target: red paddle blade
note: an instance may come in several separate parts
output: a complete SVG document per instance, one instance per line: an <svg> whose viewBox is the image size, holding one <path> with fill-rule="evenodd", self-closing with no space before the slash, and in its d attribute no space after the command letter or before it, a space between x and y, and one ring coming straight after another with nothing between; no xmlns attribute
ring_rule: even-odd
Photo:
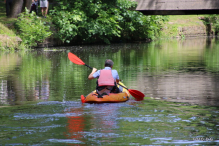
<svg viewBox="0 0 219 146"><path fill-rule="evenodd" d="M138 90L128 89L128 90L130 93L135 99L135 100L140 101L144 99L145 95L139 91Z"/></svg>
<svg viewBox="0 0 219 146"><path fill-rule="evenodd" d="M74 63L80 65L85 65L85 64L80 58L73 54L74 53L69 52L68 55L69 60Z"/></svg>

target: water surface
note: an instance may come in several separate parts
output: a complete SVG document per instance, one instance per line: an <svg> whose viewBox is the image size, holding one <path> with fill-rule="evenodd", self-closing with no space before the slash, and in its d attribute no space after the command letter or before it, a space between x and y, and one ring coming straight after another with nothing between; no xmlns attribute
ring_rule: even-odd
<svg viewBox="0 0 219 146"><path fill-rule="evenodd" d="M219 97L219 77L218 73L219 69L219 41L215 38L199 37L201 38L190 38L183 40L160 40L155 42L147 43L138 42L134 43L102 45L77 46L41 49L25 52L21 51L17 52L0 52L0 144L17 145L35 144L42 145L144 145L216 145L219 143L218 137L219 115L218 103ZM105 59L111 59L115 62L113 68L118 71L120 78L129 89L135 89L143 92L146 96L144 101L136 102L132 96L128 102L112 104L81 104L80 95L86 95L95 89L95 80L90 81L87 78L91 71L90 69L84 66L73 64L67 57L68 52L74 53L90 66L99 69L103 68Z"/></svg>

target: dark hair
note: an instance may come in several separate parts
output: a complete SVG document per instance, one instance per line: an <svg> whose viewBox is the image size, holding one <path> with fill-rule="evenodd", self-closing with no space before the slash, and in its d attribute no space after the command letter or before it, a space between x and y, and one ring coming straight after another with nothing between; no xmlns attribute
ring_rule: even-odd
<svg viewBox="0 0 219 146"><path fill-rule="evenodd" d="M112 67L114 63L113 62L112 60L108 59L106 59L105 63L105 67Z"/></svg>

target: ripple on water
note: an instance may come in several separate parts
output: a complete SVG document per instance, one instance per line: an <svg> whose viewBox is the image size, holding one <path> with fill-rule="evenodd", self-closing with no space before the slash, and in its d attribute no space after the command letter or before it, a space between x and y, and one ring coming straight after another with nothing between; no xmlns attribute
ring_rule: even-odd
<svg viewBox="0 0 219 146"><path fill-rule="evenodd" d="M191 144L206 143L212 143L212 141L201 141L187 140L174 140L170 141L163 139L158 141L157 141L154 143L152 144ZM157 140L156 137L155 139Z"/></svg>
<svg viewBox="0 0 219 146"><path fill-rule="evenodd" d="M13 116L17 119L30 119L45 118L50 118L55 117L53 118L61 117L76 116L80 116L83 114L79 113L62 113L48 114L26 114L18 113Z"/></svg>
<svg viewBox="0 0 219 146"><path fill-rule="evenodd" d="M147 115L143 117L121 117L117 119L122 120L123 120L131 122L137 122L135 121L144 122L175 122L182 121L182 119L178 117L170 115L166 116L167 115L162 115L160 114L159 116L153 115L155 116L151 115L152 116Z"/></svg>
<svg viewBox="0 0 219 146"><path fill-rule="evenodd" d="M64 143L77 144L83 144L83 142L79 140L73 139L48 139L49 142L56 143Z"/></svg>
<svg viewBox="0 0 219 146"><path fill-rule="evenodd" d="M57 101L43 101L45 102L40 102L36 104L39 105L61 105L72 106L76 107L74 106L79 107L80 106L81 108L81 102L77 101L79 102L73 101L61 101L63 102Z"/></svg>

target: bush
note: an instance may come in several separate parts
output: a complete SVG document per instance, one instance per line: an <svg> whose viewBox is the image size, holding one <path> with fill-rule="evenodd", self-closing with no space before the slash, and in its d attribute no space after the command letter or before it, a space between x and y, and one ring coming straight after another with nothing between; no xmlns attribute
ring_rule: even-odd
<svg viewBox="0 0 219 146"><path fill-rule="evenodd" d="M25 12L21 13L18 18L15 24L16 29L18 30L18 34L21 38L24 44L28 45L29 46L37 46L37 43L42 42L53 33L50 30L50 26L46 24L46 22L41 21L41 18L37 17L37 16L34 12L30 13L29 14L29 10L26 9Z"/></svg>
<svg viewBox="0 0 219 146"><path fill-rule="evenodd" d="M207 25L211 25L213 30L217 36L218 32L219 34L219 15L213 14L215 15L207 15L203 18L205 19L202 19L204 24Z"/></svg>
<svg viewBox="0 0 219 146"><path fill-rule="evenodd" d="M128 0L76 0L72 1L66 0L57 0L58 4L54 9L49 12L53 15L52 20L58 30L58 37L64 42L68 43L72 41L88 42L89 43L96 42L101 40L108 44L112 41L121 40L127 40L144 39L149 38L153 39L157 37L162 27L160 21L165 21L164 16L146 16L139 12L135 11L136 6L137 6L136 2Z"/></svg>
<svg viewBox="0 0 219 146"><path fill-rule="evenodd" d="M16 37L17 37L15 33L11 30L9 29L1 23L0 24L0 50L5 50L7 49L12 50L19 47L19 44Z"/></svg>

